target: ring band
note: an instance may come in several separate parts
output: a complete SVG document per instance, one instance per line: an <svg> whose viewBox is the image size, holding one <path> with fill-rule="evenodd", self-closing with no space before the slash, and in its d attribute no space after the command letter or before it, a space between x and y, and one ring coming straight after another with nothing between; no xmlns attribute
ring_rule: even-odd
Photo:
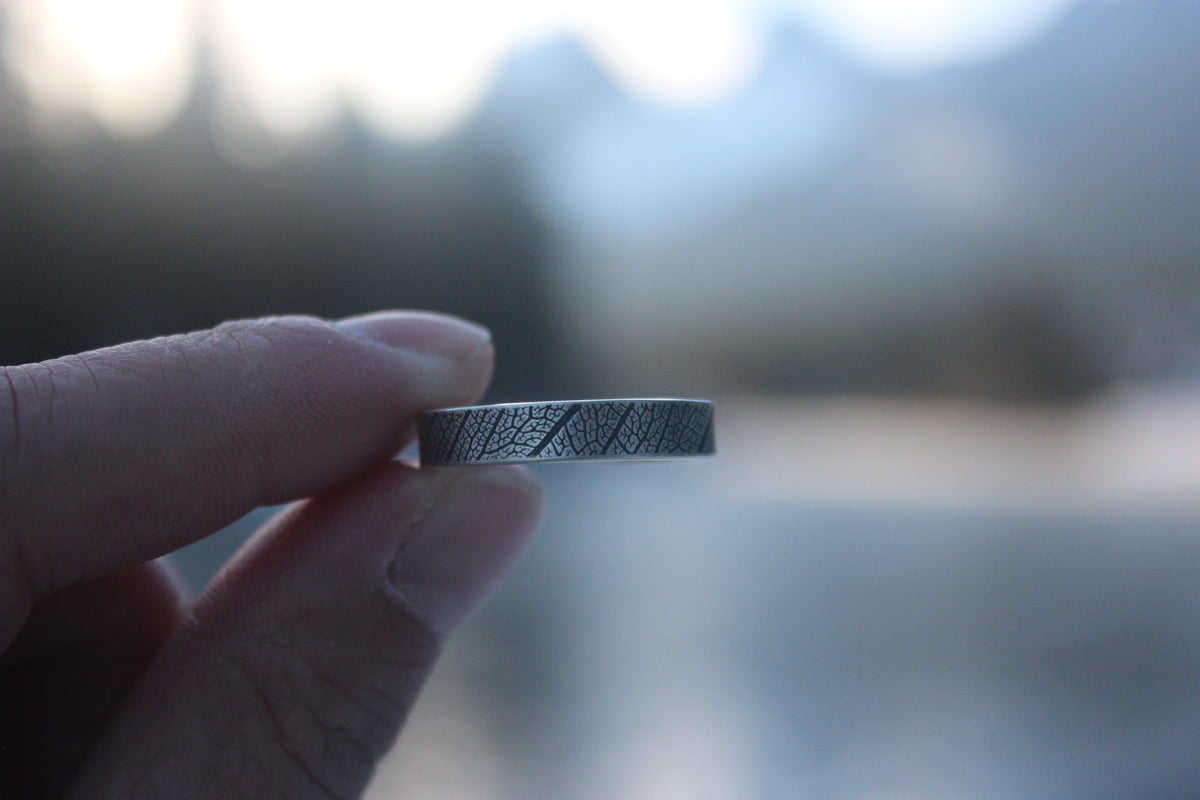
<svg viewBox="0 0 1200 800"><path fill-rule="evenodd" d="M453 408L422 412L418 422L421 466L504 464L553 461L682 458L714 454L713 404L707 400L629 399L535 402Z"/></svg>

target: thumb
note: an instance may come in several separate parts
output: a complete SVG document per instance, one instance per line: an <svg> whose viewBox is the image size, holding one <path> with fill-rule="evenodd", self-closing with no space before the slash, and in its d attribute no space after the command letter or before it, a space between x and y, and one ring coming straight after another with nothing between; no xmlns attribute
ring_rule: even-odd
<svg viewBox="0 0 1200 800"><path fill-rule="evenodd" d="M518 468L421 471L391 462L354 485L292 507L250 541L201 598L187 622L172 635L87 763L72 797L358 797L405 718L450 629L494 587L534 528L541 509L540 488Z"/></svg>

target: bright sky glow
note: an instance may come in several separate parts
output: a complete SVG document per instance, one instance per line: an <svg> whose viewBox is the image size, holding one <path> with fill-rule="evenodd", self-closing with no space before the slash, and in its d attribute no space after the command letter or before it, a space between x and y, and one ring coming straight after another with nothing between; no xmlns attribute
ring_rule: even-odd
<svg viewBox="0 0 1200 800"><path fill-rule="evenodd" d="M341 16L332 3L292 2L288 0L246 0L238 3L219 0L212 5L216 53L223 68L236 79L225 82L225 100L230 111L246 115L272 131L286 136L299 134L328 120L335 113L337 96L336 21Z"/></svg>
<svg viewBox="0 0 1200 800"><path fill-rule="evenodd" d="M567 26L582 35L595 56L604 64L619 82L635 93L668 104L696 105L715 101L735 90L753 75L759 60L758 43L750 13L739 3L710 0L701 3L694 0L613 0L592 4L581 4Z"/></svg>
<svg viewBox="0 0 1200 800"><path fill-rule="evenodd" d="M12 3L7 8L9 27L4 50L9 66L25 84L37 108L48 115L85 110L118 133L134 134L156 129L169 120L183 101L190 77L195 28L190 6L182 0L44 0L40 2Z"/></svg>
<svg viewBox="0 0 1200 800"><path fill-rule="evenodd" d="M451 0L383 3L369 0L26 0L8 5L6 56L37 107L47 112L87 112L118 134L149 133L170 120L186 94L200 24L207 23L223 82L222 102L231 121L287 139L318 129L347 104L387 134L423 139L445 132L465 116L486 91L495 66L513 48L559 31L578 35L616 79L635 94L662 104L691 107L717 102L745 84L759 66L761 24L764 13L798 15L849 56L883 70L917 70L990 55L1023 42L1051 23L1073 0L529 0Z"/></svg>
<svg viewBox="0 0 1200 800"><path fill-rule="evenodd" d="M387 133L424 139L441 133L467 113L486 92L494 68L508 50L528 29L545 22L549 7L525 0L504 3L443 0L382 8L373 0L355 0L356 7L339 30L340 78L357 110ZM369 25L354 21L368 19Z"/></svg>
<svg viewBox="0 0 1200 800"><path fill-rule="evenodd" d="M856 59L883 70L908 71L934 68L958 61L980 60L1019 45L1050 25L1077 0L867 0L781 0L780 7L793 9Z"/></svg>

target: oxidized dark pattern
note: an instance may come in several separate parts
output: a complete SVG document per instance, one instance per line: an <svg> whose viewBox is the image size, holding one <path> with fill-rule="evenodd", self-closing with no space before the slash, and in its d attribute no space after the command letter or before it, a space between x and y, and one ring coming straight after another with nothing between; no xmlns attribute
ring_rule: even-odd
<svg viewBox="0 0 1200 800"><path fill-rule="evenodd" d="M507 406L428 412L420 416L419 429L421 463L425 466L468 463L490 463L593 458L645 458L702 455L713 453L712 404L683 401L633 401L590 401Z"/></svg>

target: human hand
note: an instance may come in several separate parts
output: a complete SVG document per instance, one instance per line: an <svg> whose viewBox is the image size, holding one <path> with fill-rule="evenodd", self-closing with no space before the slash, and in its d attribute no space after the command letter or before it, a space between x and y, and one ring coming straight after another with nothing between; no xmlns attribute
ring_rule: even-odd
<svg viewBox="0 0 1200 800"><path fill-rule="evenodd" d="M491 376L492 350L485 331L438 315L392 312L331 323L299 317L230 322L213 330L140 342L3 371L0 381L0 698L0 798L357 798L400 727L447 633L498 581L536 524L542 499L537 485L518 467L422 471L387 459L412 440L418 410L476 402ZM302 498L251 538L194 603L187 603L161 556L216 531L254 507Z"/></svg>

